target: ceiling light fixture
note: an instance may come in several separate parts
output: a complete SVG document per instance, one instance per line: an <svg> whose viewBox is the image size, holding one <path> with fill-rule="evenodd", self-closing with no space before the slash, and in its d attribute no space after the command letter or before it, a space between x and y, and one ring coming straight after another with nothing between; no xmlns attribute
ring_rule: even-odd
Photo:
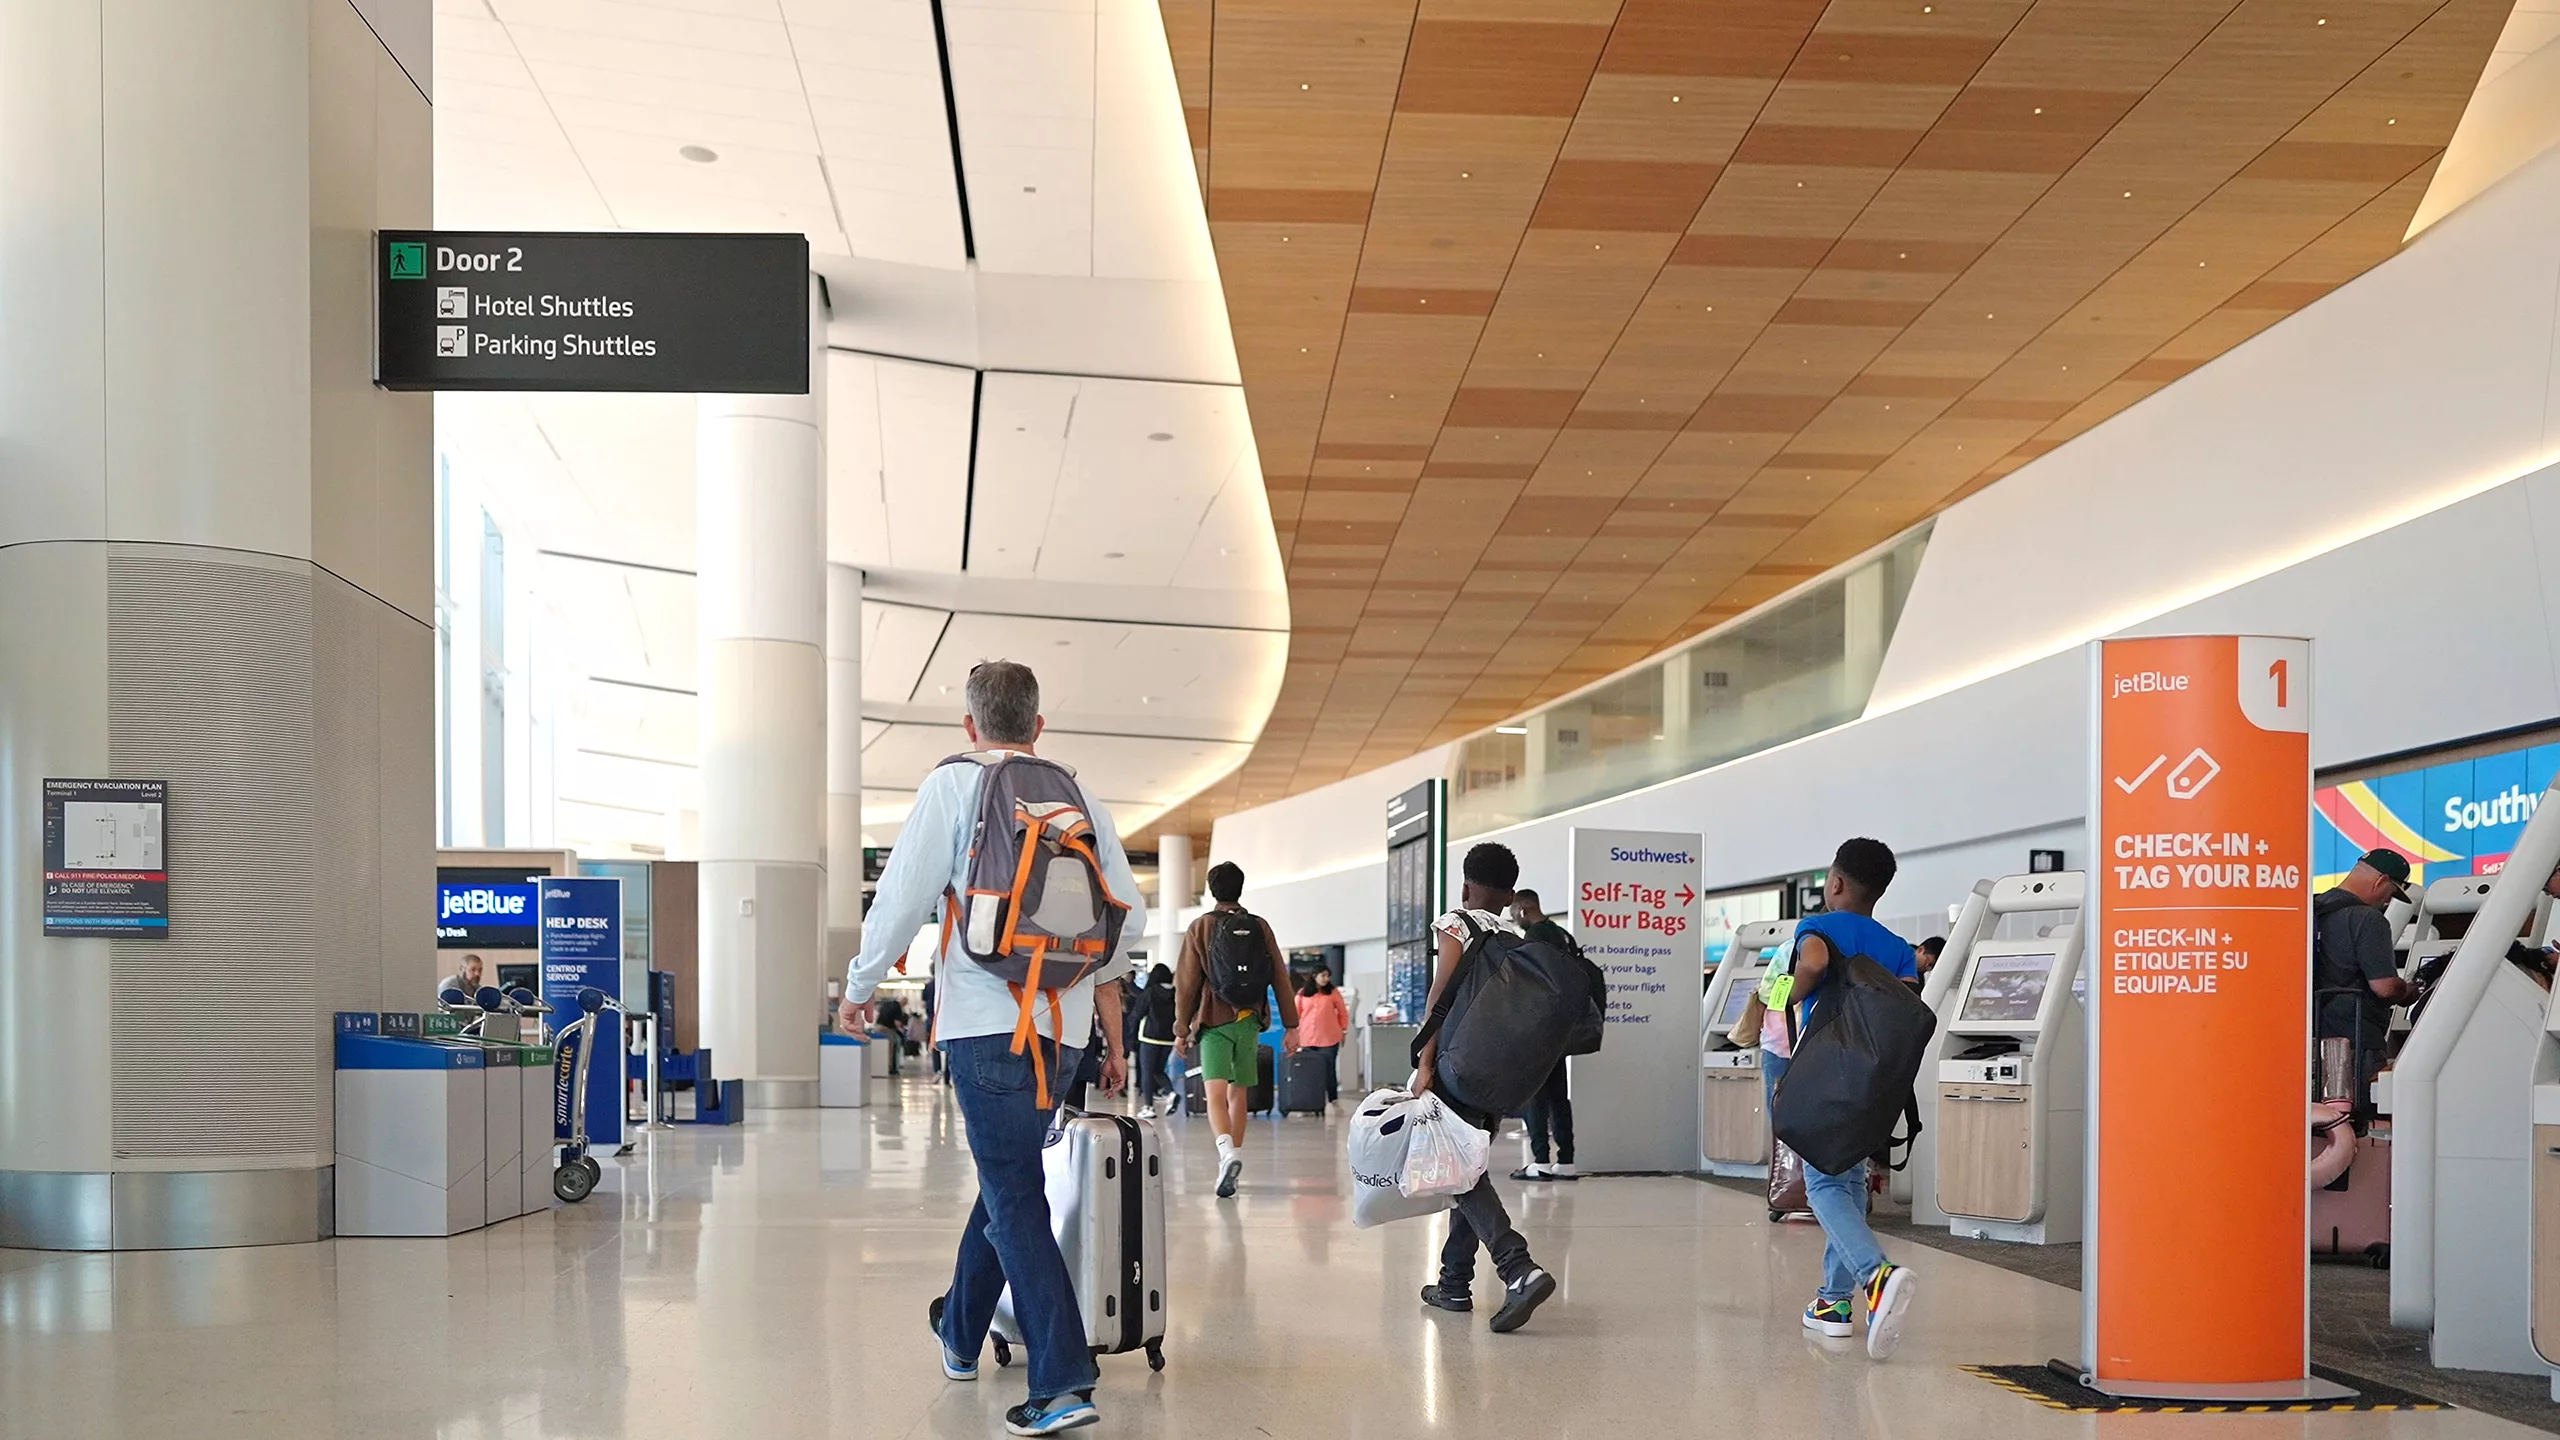
<svg viewBox="0 0 2560 1440"><path fill-rule="evenodd" d="M1151 441L1158 442L1167 442L1175 438L1171 432L1157 431L1149 434L1147 438Z"/></svg>
<svg viewBox="0 0 2560 1440"><path fill-rule="evenodd" d="M716 162L719 157L717 152L699 144L687 144L679 148L678 153L681 158L691 162L705 164Z"/></svg>
<svg viewBox="0 0 2560 1440"><path fill-rule="evenodd" d="M1117 560L1125 558L1125 552L1115 551L1104 552L1103 557L1108 560Z"/></svg>
<svg viewBox="0 0 2560 1440"><path fill-rule="evenodd" d="M1527 727L1523 726L1496 726L1494 734L1524 736L1528 733Z"/></svg>

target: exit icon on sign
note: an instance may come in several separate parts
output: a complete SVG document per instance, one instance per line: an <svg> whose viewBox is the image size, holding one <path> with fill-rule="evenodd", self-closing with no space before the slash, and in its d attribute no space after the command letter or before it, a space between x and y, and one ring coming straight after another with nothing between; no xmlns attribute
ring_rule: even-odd
<svg viewBox="0 0 2560 1440"><path fill-rule="evenodd" d="M391 242L388 247L388 278L395 280L425 278L426 245L422 242Z"/></svg>

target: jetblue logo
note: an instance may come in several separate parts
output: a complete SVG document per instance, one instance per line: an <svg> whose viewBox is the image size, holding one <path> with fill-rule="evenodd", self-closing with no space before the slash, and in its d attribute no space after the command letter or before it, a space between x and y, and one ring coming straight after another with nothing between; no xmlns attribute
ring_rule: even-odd
<svg viewBox="0 0 2560 1440"><path fill-rule="evenodd" d="M441 893L441 919L449 921L459 917L481 917L522 920L529 916L532 887L445 887Z"/></svg>

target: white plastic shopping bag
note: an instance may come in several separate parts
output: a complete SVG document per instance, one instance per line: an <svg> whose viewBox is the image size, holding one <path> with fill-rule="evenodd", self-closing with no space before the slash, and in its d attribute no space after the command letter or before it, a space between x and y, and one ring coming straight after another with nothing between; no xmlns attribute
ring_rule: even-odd
<svg viewBox="0 0 2560 1440"><path fill-rule="evenodd" d="M1403 1090L1388 1088L1375 1091L1360 1104L1349 1131L1348 1155L1353 1185L1352 1220L1357 1228L1370 1228L1397 1220L1437 1214L1451 1205L1449 1196L1406 1197L1401 1188L1413 1115L1421 1101Z"/></svg>
<svg viewBox="0 0 2560 1440"><path fill-rule="evenodd" d="M1461 1120L1434 1095L1425 1094L1417 1103L1406 1128L1410 1133L1400 1187L1406 1198L1431 1196L1453 1197L1471 1189L1486 1171L1490 1136Z"/></svg>

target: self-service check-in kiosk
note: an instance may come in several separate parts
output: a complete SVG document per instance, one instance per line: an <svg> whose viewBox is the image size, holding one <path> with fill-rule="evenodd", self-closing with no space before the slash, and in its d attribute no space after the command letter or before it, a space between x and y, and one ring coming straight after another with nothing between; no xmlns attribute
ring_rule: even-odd
<svg viewBox="0 0 2560 1440"><path fill-rule="evenodd" d="M2560 1354L2560 1331L2544 1323L2540 1297L2551 1283L2555 1243L2541 1218L2559 1201L2544 1181L2556 1132L2542 1124L2545 1114L2560 1120L2560 1103L2543 1099L2560 1080L2549 992L2509 955L2536 915L2545 881L2560 862L2560 804L2550 803L2559 787L2545 792L2422 1005L2388 1076L2391 1131L2390 1317L2396 1327L2429 1332L2431 1361L2438 1366L2549 1375L2548 1354Z"/></svg>
<svg viewBox="0 0 2560 1440"><path fill-rule="evenodd" d="M1994 934L1997 917L2031 911L2057 911L2057 921L2024 938L1974 939L1942 991L1946 998L1937 1048L1932 1199L1955 1235L2032 1244L2067 1243L2081 1239L2086 1135L2086 1020L2080 978L2087 883L2079 871L2004 877L1990 886L1977 934Z"/></svg>
<svg viewBox="0 0 2560 1440"><path fill-rule="evenodd" d="M1796 923L1792 920L1749 922L1738 928L1704 995L1705 1024L1701 1039L1702 1158L1707 1173L1735 1177L1766 1177L1771 1153L1771 1140L1758 1043L1736 1045L1727 1037L1744 1015L1762 977L1788 953Z"/></svg>

